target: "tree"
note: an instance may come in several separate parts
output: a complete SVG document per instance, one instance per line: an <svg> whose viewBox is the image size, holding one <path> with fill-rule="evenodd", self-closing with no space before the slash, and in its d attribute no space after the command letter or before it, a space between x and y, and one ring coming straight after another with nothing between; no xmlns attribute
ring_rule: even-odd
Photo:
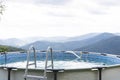
<svg viewBox="0 0 120 80"><path fill-rule="evenodd" d="M5 66L7 62L7 57L6 53L8 50L8 48L4 46L0 46L0 51L1 55L4 54L5 56Z"/></svg>
<svg viewBox="0 0 120 80"><path fill-rule="evenodd" d="M4 6L2 1L0 1L0 15L2 15L5 7L5 4Z"/></svg>
<svg viewBox="0 0 120 80"><path fill-rule="evenodd" d="M8 50L6 47L2 46L0 48L0 53L4 53L5 54Z"/></svg>
<svg viewBox="0 0 120 80"><path fill-rule="evenodd" d="M5 5L3 4L3 0L0 0L0 22L1 20L1 15L3 15L3 11L5 10Z"/></svg>

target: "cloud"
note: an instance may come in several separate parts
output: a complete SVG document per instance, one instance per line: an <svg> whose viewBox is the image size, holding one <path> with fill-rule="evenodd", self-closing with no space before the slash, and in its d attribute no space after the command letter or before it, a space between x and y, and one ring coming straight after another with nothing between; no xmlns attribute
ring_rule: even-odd
<svg viewBox="0 0 120 80"><path fill-rule="evenodd" d="M106 6L120 6L120 0L95 0L100 4Z"/></svg>
<svg viewBox="0 0 120 80"><path fill-rule="evenodd" d="M7 37L19 37L38 36L42 36L46 37L55 36L74 36L83 34L91 32L120 32L119 28L120 24L119 25L120 18L119 13L120 15L120 6L111 6L100 4L102 3L109 2L109 0L102 1L100 0L63 0L56 1L50 0L44 0L39 2L38 1L39 5L35 3L39 0L10 0L7 5L6 10L4 14L1 18L2 18L2 21L0 23L0 36ZM114 3L117 3L117 0L115 0ZM110 0L110 2L112 1L114 0Z"/></svg>
<svg viewBox="0 0 120 80"><path fill-rule="evenodd" d="M96 10L89 10L88 12L95 15L103 15L108 14L104 11Z"/></svg>
<svg viewBox="0 0 120 80"><path fill-rule="evenodd" d="M35 1L38 5L39 3L41 4L45 4L58 5L63 5L71 0L35 0Z"/></svg>
<svg viewBox="0 0 120 80"><path fill-rule="evenodd" d="M13 2L26 3L30 3L38 5L42 4L49 5L63 5L69 2L70 1L72 0L11 0L8 2Z"/></svg>
<svg viewBox="0 0 120 80"><path fill-rule="evenodd" d="M97 15L105 15L109 13L109 8L102 6L98 6L100 7L91 7L90 9L90 7L87 9L86 9L90 14Z"/></svg>
<svg viewBox="0 0 120 80"><path fill-rule="evenodd" d="M68 14L63 13L63 14L56 13L52 12L48 12L47 15L59 17L76 17L74 15Z"/></svg>

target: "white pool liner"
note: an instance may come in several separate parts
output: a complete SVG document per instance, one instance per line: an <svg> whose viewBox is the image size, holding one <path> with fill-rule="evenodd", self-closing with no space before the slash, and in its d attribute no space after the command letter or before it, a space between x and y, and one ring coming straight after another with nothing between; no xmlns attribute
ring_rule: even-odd
<svg viewBox="0 0 120 80"><path fill-rule="evenodd" d="M79 69L86 68L99 67L104 65L101 63L102 64L98 63L100 64L96 63L85 62L71 61L54 61L54 68L57 69ZM26 68L26 61L22 62L19 62L9 63L5 65L0 65L2 66L11 67L22 68ZM37 61L37 69L44 69L45 65L45 62L43 61ZM32 66L29 66L29 68L34 69L35 68L34 65L30 65ZM48 65L52 64L50 63L52 62L48 61ZM30 63L31 63L31 62L30 61Z"/></svg>

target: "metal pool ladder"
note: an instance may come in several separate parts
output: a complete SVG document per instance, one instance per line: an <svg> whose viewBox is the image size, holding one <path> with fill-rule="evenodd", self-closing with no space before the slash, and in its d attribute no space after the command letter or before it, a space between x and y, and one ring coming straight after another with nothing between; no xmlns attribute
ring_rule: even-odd
<svg viewBox="0 0 120 80"><path fill-rule="evenodd" d="M25 80L29 79L30 80L47 80L47 75L46 77L47 69L49 67L51 67L53 70L53 61L52 48L50 47L49 46L46 53L45 66L43 76L29 75L28 74L28 66L33 65L35 65L35 68L37 68L36 59L36 52L34 47L32 46L31 46L28 51L27 56L27 63L25 72L24 77ZM34 56L34 63L29 63L31 50L33 50ZM51 55L51 65L48 66L47 62L48 64L48 56L49 52Z"/></svg>

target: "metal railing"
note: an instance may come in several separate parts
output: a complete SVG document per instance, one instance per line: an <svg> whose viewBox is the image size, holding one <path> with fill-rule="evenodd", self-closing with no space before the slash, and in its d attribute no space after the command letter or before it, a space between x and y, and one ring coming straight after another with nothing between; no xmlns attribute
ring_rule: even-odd
<svg viewBox="0 0 120 80"><path fill-rule="evenodd" d="M25 72L24 77L25 80L29 79L36 80L47 80L46 74L47 72L47 68L50 67L53 69L54 68L53 65L53 59L52 48L50 47L48 47L46 55L45 64L44 72L43 76L29 75L28 74L28 66L33 65L35 65L35 68L37 68L36 58L36 54L35 49L33 46L31 46L28 51L27 56L27 63ZM34 63L29 63L30 59L30 55L32 49L33 50L34 56ZM51 65L48 66L48 56L50 52L51 56Z"/></svg>

